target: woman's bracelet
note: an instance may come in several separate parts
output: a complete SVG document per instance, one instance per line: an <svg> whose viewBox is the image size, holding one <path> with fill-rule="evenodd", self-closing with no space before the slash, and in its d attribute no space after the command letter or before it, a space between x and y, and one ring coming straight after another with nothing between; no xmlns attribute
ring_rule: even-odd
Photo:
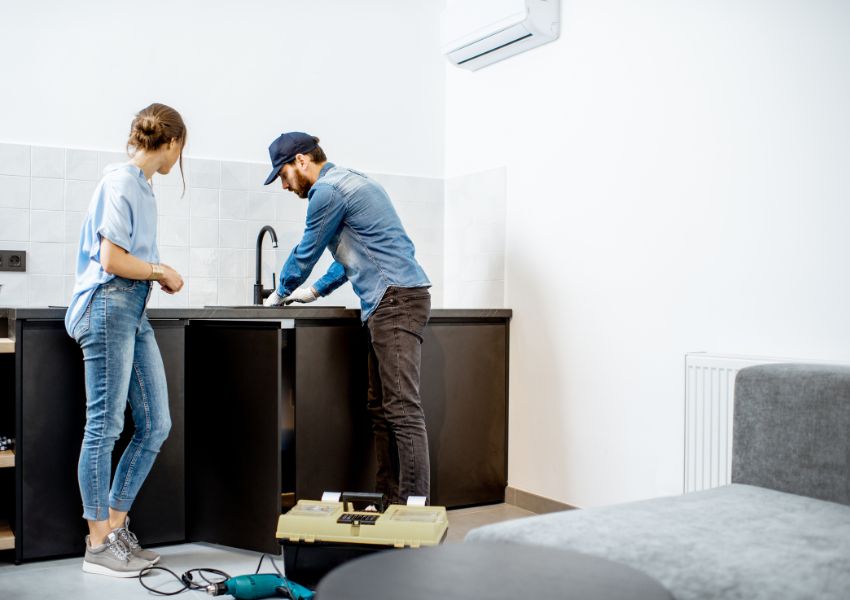
<svg viewBox="0 0 850 600"><path fill-rule="evenodd" d="M149 277L149 280L157 281L162 279L164 276L164 271L161 265L159 264L150 263L151 269L151 273Z"/></svg>

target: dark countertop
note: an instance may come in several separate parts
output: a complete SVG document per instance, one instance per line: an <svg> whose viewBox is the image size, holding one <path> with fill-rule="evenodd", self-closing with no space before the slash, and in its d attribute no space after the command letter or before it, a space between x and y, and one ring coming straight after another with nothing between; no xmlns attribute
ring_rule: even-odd
<svg viewBox="0 0 850 600"><path fill-rule="evenodd" d="M211 306L207 307L149 309L148 314L151 319L183 319L206 320L211 319L234 320L238 319L247 320L315 320L353 319L360 320L360 310L340 307L317 307L305 306L273 308L246 306ZM508 321L512 316L512 309L432 309L431 314L431 321L442 322ZM16 319L25 320L37 319L64 320L66 309L62 307L0 307L0 321L6 321L10 326ZM14 328L9 326L9 334L13 335Z"/></svg>

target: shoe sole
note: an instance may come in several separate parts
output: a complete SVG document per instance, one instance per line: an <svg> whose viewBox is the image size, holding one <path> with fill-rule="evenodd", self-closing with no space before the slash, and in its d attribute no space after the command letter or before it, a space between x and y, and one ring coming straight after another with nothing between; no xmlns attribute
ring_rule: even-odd
<svg viewBox="0 0 850 600"><path fill-rule="evenodd" d="M84 561L82 569L83 571L88 573L104 575L123 578L138 577L141 571L142 570L128 571L119 571L111 569L107 567L86 561Z"/></svg>

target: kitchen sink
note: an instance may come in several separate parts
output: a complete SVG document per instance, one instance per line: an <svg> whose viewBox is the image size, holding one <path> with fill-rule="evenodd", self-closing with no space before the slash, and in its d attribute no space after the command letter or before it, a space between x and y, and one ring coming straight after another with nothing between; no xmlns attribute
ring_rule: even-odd
<svg viewBox="0 0 850 600"><path fill-rule="evenodd" d="M284 308L288 309L293 308L299 308L317 310L343 310L347 308L344 306L315 306L308 304L302 304L294 303L286 306L270 307L265 307L261 305L205 305L204 308L225 309L250 309L254 310L258 309L273 308L279 309Z"/></svg>

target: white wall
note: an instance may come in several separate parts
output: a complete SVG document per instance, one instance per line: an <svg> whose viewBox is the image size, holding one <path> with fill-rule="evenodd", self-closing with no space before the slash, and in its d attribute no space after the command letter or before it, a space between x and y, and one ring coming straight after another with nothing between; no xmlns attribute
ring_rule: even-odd
<svg viewBox="0 0 850 600"><path fill-rule="evenodd" d="M193 156L218 159L266 161L268 144L283 130L304 130L319 136L332 160L368 171L441 177L443 166L444 71L438 45L440 3L409 0L313 0L306 2L271 0L151 0L143 3L109 0L0 2L0 68L4 93L0 94L0 141L109 151L123 149L134 112L157 100L178 108L189 126L189 153Z"/></svg>
<svg viewBox="0 0 850 600"><path fill-rule="evenodd" d="M254 248L257 231L265 223L274 225L282 239L280 252L266 251L263 281L268 286L303 228L304 202L276 186L261 186L269 170L267 145L283 130L304 130L319 136L331 161L372 173L388 190L417 248L417 255L433 283L434 306L442 306L443 236L444 64L438 49L440 3L391 0L284 2L279 0L146 2L32 0L0 3L0 66L4 93L0 94L0 248L28 251L28 273L0 273L0 305L67 305L72 285L73 258L83 216L103 164L120 159L134 113L155 100L179 109L189 129L186 168L188 192L181 200L178 175L155 179L160 214L159 243L163 259L187 277L186 291L173 297L154 295L151 306L246 303L254 275ZM359 305L349 285L319 303ZM327 254L314 271L313 279L323 274L331 259Z"/></svg>
<svg viewBox="0 0 850 600"><path fill-rule="evenodd" d="M515 310L511 334L510 485L580 506L599 505L682 490L683 353L696 350L850 360L850 234L850 176L850 4L826 0L747 0L697 1L563 0L561 40L475 73L447 67L447 175L455 176L500 166L507 166L506 304Z"/></svg>

